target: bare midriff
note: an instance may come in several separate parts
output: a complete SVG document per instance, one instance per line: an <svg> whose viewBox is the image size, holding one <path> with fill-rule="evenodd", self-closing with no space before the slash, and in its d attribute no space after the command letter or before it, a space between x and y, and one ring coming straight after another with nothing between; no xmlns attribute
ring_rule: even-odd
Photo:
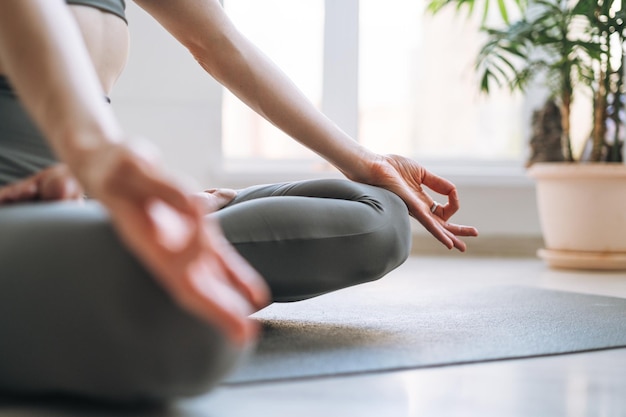
<svg viewBox="0 0 626 417"><path fill-rule="evenodd" d="M127 60L129 48L129 35L127 23L118 16L87 6L72 5L68 6L75 17L99 79L106 94L110 94L114 84L124 69ZM4 74L1 61L0 63L0 74Z"/></svg>

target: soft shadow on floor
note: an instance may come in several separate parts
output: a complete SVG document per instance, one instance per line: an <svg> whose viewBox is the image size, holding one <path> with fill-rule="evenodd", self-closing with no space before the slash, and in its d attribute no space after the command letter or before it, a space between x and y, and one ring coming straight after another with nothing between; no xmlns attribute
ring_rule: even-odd
<svg viewBox="0 0 626 417"><path fill-rule="evenodd" d="M63 395L29 396L21 396L5 395L0 397L0 417L118 417L188 417L170 405L148 403L134 404L115 404Z"/></svg>
<svg viewBox="0 0 626 417"><path fill-rule="evenodd" d="M388 341L394 332L379 328L356 325L328 323L302 320L262 320L263 336L255 354L262 356L270 351L273 355L304 351L306 352L329 351L374 345Z"/></svg>

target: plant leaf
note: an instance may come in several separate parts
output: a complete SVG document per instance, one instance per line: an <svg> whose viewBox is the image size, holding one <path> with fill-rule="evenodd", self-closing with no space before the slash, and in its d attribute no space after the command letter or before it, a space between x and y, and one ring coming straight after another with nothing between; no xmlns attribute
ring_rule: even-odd
<svg viewBox="0 0 626 417"><path fill-rule="evenodd" d="M498 5L500 13L502 17L504 22L508 25L510 23L508 14L506 6L504 0L497 0Z"/></svg>

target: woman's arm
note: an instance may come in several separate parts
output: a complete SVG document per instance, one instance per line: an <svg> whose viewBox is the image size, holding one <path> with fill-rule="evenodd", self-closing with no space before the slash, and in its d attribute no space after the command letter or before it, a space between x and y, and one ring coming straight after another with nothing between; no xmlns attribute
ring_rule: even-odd
<svg viewBox="0 0 626 417"><path fill-rule="evenodd" d="M204 69L255 111L289 135L329 161L351 179L364 180L370 172L366 165L377 156L356 142L318 110L280 69L234 27L217 0L205 0L201 1L187 0L170 1L166 0L134 0L153 16L189 50Z"/></svg>
<svg viewBox="0 0 626 417"><path fill-rule="evenodd" d="M228 88L254 110L286 133L323 157L335 166L349 178L361 182L384 187L398 194L406 203L410 212L428 230L447 247L465 250L465 244L456 236L473 236L477 234L474 228L451 224L447 221L459 207L458 197L453 184L427 171L413 161L394 155L378 155L361 146L321 113L275 65L236 29L225 14L218 0L136 0L136 2L152 15L190 51L205 70ZM447 197L449 201L432 212L433 199L423 191L422 184Z"/></svg>
<svg viewBox="0 0 626 417"><path fill-rule="evenodd" d="M22 102L56 152L89 193L105 205L121 238L179 302L192 312L220 327L235 340L242 342L253 338L255 325L246 317L251 312L267 303L267 290L263 281L226 241L214 224L205 219L191 196L159 168L143 144L138 145L128 142L108 105L76 23L63 0L1 0L0 5L0 62Z"/></svg>

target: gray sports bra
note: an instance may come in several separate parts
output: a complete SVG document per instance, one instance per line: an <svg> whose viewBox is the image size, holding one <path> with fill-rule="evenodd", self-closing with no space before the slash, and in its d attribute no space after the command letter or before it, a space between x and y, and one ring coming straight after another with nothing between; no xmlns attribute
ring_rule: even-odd
<svg viewBox="0 0 626 417"><path fill-rule="evenodd" d="M66 4L82 5L96 8L116 15L126 21L125 10L125 0L66 0Z"/></svg>

